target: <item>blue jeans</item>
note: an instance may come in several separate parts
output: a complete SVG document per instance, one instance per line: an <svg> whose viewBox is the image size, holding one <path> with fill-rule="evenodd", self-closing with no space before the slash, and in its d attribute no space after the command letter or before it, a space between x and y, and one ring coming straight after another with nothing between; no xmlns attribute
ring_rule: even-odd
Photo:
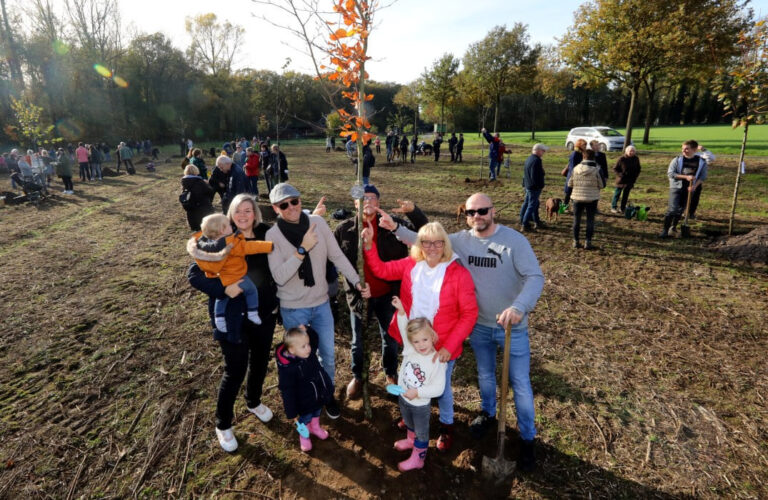
<svg viewBox="0 0 768 500"><path fill-rule="evenodd" d="M91 176L94 180L96 179L103 180L101 165L100 163L91 163Z"/></svg>
<svg viewBox="0 0 768 500"><path fill-rule="evenodd" d="M325 301L324 303L314 307L302 308L289 308L281 307L281 313L285 330L303 325L312 327L314 331L318 334L318 357L321 365L335 386L334 332L334 323L329 301Z"/></svg>
<svg viewBox="0 0 768 500"><path fill-rule="evenodd" d="M298 419L299 422L306 425L310 423L312 419L320 416L321 414L321 408L317 409L311 413L304 414L299 416Z"/></svg>
<svg viewBox="0 0 768 500"><path fill-rule="evenodd" d="M246 176L246 191L251 194L257 196L259 195L258 186L258 176Z"/></svg>
<svg viewBox="0 0 768 500"><path fill-rule="evenodd" d="M525 440L532 440L536 434L534 422L535 414L533 396L529 373L530 369L530 350L527 328L511 331L511 341L509 375L516 409L517 422L521 437ZM473 349L477 363L479 388L482 402L482 410L492 416L496 415L496 353L498 348L504 349L505 330L499 325L493 328L476 324L470 337L470 344Z"/></svg>
<svg viewBox="0 0 768 500"><path fill-rule="evenodd" d="M500 163L497 157L498 156L494 157L489 156L489 161L490 179L492 180L496 179L497 173L497 169L498 171L500 167Z"/></svg>
<svg viewBox="0 0 768 500"><path fill-rule="evenodd" d="M452 384L451 379L456 360L451 360L446 364L445 387L443 394L438 398L439 416L439 422L443 424L452 425L454 421L454 402L452 390Z"/></svg>
<svg viewBox="0 0 768 500"><path fill-rule="evenodd" d="M247 275L242 278L242 282L238 286L242 289L244 297L246 301L248 311L257 311L259 302L258 299L258 290L254 284ZM216 317L224 317L226 314L226 308L229 301L229 297L216 299L214 307L214 313Z"/></svg>
<svg viewBox="0 0 768 500"><path fill-rule="evenodd" d="M541 190L535 190L525 189L525 197L521 209L520 216L521 224L524 225L528 224L529 222L540 223L539 213L538 213L540 201Z"/></svg>

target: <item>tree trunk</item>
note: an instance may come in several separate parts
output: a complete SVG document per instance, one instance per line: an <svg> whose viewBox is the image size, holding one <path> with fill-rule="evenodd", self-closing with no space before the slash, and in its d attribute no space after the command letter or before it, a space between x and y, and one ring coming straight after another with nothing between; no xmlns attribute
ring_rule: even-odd
<svg viewBox="0 0 768 500"><path fill-rule="evenodd" d="M650 129L652 124L656 93L656 83L654 80L650 86L646 85L647 96L646 105L646 110L645 125L642 143L646 145L649 144Z"/></svg>
<svg viewBox="0 0 768 500"><path fill-rule="evenodd" d="M728 234L732 235L733 231L737 198L740 184L741 172L741 166L744 160L746 144L747 142L749 121L748 120L745 124L739 160L737 168L731 211L729 221Z"/></svg>
<svg viewBox="0 0 768 500"><path fill-rule="evenodd" d="M532 103L531 108L531 142L536 140L535 132L536 134L536 122L535 124L536 116L536 95L535 93L531 99Z"/></svg>
<svg viewBox="0 0 768 500"><path fill-rule="evenodd" d="M18 54L8 18L5 0L0 0L0 6L2 10L4 28L8 54L7 55L7 59L12 79L17 91L21 92L24 88L24 82L20 62L18 58Z"/></svg>
<svg viewBox="0 0 768 500"><path fill-rule="evenodd" d="M373 418L369 387L370 348L373 344L373 340L367 337L367 311L368 303L367 299L362 299L360 334L364 340L363 347L362 386L364 413L366 419L370 422ZM363 222L363 192L358 199L357 222L358 250L357 261L361 287L365 286L365 280L362 231L364 227ZM360 61L359 72L358 94L359 98L358 115L366 122L365 89L365 58ZM358 136L357 145L358 158L357 171L357 186L363 188L363 155L364 127L357 127ZM367 54L368 39L366 37L363 47L363 54Z"/></svg>
<svg viewBox="0 0 768 500"><path fill-rule="evenodd" d="M498 130L499 115L500 105L500 95L498 94L496 95L495 104L495 109L494 120L493 133L496 133Z"/></svg>
<svg viewBox="0 0 768 500"><path fill-rule="evenodd" d="M635 103L639 88L639 84L635 84L630 90L631 94L630 103L629 109L627 114L626 129L624 147L625 148L629 146L631 142L632 126L632 122L634 110Z"/></svg>

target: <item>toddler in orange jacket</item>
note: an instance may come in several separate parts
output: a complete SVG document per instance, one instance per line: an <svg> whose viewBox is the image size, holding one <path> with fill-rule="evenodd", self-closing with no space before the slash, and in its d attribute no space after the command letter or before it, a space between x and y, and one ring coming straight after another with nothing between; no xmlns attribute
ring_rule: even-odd
<svg viewBox="0 0 768 500"><path fill-rule="evenodd" d="M224 287L241 281L238 285L243 291L247 306L247 316L250 321L256 324L261 324L261 320L258 314L258 295L257 288L247 275L247 264L244 256L259 253L270 253L272 249L272 241L247 241L240 231L233 232L229 219L224 214L213 214L203 218L201 225L202 235L197 239L195 247L198 251L194 253L198 266L205 272L207 277L212 278L218 277ZM217 329L222 332L227 332L225 314L229 298L216 298L214 309L214 322Z"/></svg>

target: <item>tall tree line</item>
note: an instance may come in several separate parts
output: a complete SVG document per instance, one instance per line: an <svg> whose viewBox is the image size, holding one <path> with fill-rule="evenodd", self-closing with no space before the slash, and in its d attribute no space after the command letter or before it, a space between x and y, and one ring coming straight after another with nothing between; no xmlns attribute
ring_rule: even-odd
<svg viewBox="0 0 768 500"><path fill-rule="evenodd" d="M737 0L686 0L676 3L633 0L590 0L574 13L574 24L556 48L530 43L527 25L495 26L461 55L439 54L418 80L403 85L370 80L370 91L376 96L367 113L374 133L393 128L406 132L431 130L435 123L450 131L489 129L522 131L561 129L587 124L645 126L646 132L655 124L724 123L724 108L711 89L715 68L728 63L740 31L753 16L745 2ZM0 0L0 141L14 140L11 96L42 107L44 120L65 140L114 140L150 138L154 141L176 141L185 136L197 141L253 134L274 135L278 128L282 135L338 133L337 117L325 98L330 84L286 68L279 72L261 69L234 70L244 30L210 13L185 19L192 43L182 51L161 33L128 35L121 21L117 0L68 0L58 11L52 0L30 0L13 7ZM680 31L681 19L693 21Z"/></svg>

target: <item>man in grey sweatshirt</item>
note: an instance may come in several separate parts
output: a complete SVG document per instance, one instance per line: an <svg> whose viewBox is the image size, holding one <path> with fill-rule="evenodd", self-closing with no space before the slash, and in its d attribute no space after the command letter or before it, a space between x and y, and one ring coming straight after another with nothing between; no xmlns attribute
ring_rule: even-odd
<svg viewBox="0 0 768 500"><path fill-rule="evenodd" d="M278 217L276 224L266 232L266 239L273 242L273 250L268 256L269 267L276 284L283 324L286 330L303 325L312 327L318 334L318 356L320 363L333 383L335 378L334 343L334 322L328 298L328 283L326 277L326 263L330 260L364 298L371 297L368 285L362 286L358 274L343 253L324 219L319 216L306 214L302 211L300 194L298 190L288 183L279 183L273 187L270 193L270 201ZM338 418L339 411L335 399L325 407L330 418Z"/></svg>
<svg viewBox="0 0 768 500"><path fill-rule="evenodd" d="M536 257L527 239L519 232L494 222L495 210L491 199L483 193L476 193L468 198L465 205L467 222L471 229L451 234L450 239L454 251L473 277L479 309L479 316L470 338L477 364L479 386L482 402L482 413L470 424L470 431L475 438L480 439L496 422L496 351L504 346L505 328L508 324L512 326L509 376L514 395L517 419L521 438L521 456L518 464L521 469L531 471L535 466L533 447L535 435L533 394L529 376L530 366L530 351L528 333L528 315L534 308L543 288L544 278ZM417 239L415 233L399 225L395 233L401 240L412 243ZM385 214L380 218L380 226L392 230L396 228L394 222L388 228L391 218Z"/></svg>

